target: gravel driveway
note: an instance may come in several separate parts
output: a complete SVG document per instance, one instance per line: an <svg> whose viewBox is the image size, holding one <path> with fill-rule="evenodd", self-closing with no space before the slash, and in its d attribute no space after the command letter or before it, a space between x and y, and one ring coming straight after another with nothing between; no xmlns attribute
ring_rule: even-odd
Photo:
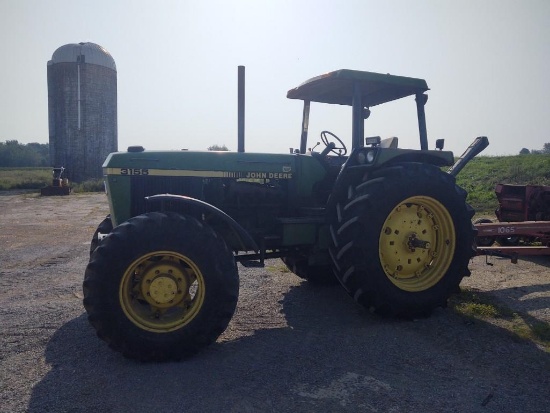
<svg viewBox="0 0 550 413"><path fill-rule="evenodd" d="M234 318L218 342L190 360L177 363L144 364L123 358L95 336L83 310L81 286L92 234L108 210L105 194L94 194L48 197L0 192L0 412L314 412L550 412L550 354L498 326L461 317L451 309L439 309L429 318L412 322L381 319L359 308L340 287L314 287L285 271L280 260L268 260L265 268L240 268L241 297ZM482 256L471 261L472 276L462 284L488 293L498 301L537 320L550 322L550 258L520 262L516 266L503 259L491 259L492 266L487 266Z"/></svg>

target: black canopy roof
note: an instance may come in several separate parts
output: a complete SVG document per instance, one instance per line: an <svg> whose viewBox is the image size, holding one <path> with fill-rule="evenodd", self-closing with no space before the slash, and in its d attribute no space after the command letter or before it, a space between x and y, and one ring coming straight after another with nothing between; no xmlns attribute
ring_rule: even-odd
<svg viewBox="0 0 550 413"><path fill-rule="evenodd" d="M363 106L369 107L424 92L429 89L425 80L421 79L369 72L344 69L327 73L308 80L297 87L288 91L287 97L291 99L297 99L325 103L347 105L351 106L353 101L354 85L357 84L361 92Z"/></svg>

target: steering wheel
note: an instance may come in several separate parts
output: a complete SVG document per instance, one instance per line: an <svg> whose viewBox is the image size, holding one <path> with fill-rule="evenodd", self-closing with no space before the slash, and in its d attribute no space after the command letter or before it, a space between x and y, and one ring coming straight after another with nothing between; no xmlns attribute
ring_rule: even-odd
<svg viewBox="0 0 550 413"><path fill-rule="evenodd" d="M332 152L339 156L343 156L347 154L347 149L345 145L340 138L339 139L336 135L329 131L322 131L320 135L322 143L327 147L325 150L331 146L330 152ZM332 142L330 141L328 135L335 139L341 146L337 146Z"/></svg>

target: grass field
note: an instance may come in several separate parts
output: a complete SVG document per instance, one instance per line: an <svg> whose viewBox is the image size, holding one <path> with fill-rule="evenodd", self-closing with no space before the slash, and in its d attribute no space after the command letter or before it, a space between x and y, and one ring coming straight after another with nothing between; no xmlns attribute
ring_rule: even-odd
<svg viewBox="0 0 550 413"><path fill-rule="evenodd" d="M550 154L531 154L501 157L476 157L457 175L457 183L468 192L468 202L480 213L488 212L492 214L497 206L497 200L494 191L496 183L527 185L550 185Z"/></svg>
<svg viewBox="0 0 550 413"><path fill-rule="evenodd" d="M41 188L52 184L52 168L30 168L0 168L0 190L33 189L39 190ZM100 192L104 191L103 179L95 179L76 184L72 183L71 186L73 192Z"/></svg>
<svg viewBox="0 0 550 413"><path fill-rule="evenodd" d="M32 168L0 168L0 190L25 189L37 189L50 184L52 179L52 168Z"/></svg>

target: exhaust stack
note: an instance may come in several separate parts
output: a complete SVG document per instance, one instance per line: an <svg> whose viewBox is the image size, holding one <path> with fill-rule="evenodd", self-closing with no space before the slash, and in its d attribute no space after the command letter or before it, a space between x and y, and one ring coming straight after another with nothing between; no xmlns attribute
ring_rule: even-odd
<svg viewBox="0 0 550 413"><path fill-rule="evenodd" d="M238 152L245 152L245 92L245 66L238 66Z"/></svg>

